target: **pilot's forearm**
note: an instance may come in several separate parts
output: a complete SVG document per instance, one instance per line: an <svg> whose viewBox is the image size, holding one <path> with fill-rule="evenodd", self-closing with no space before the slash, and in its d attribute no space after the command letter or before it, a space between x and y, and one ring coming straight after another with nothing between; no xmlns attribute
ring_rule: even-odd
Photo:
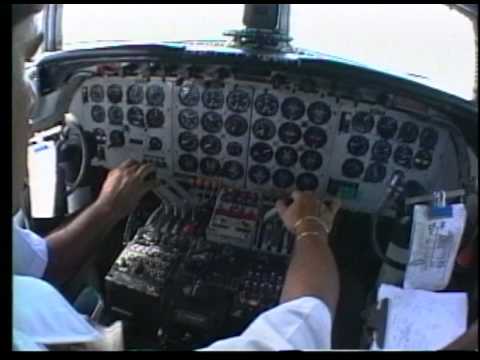
<svg viewBox="0 0 480 360"><path fill-rule="evenodd" d="M334 317L339 294L339 278L336 263L327 241L326 235L322 233L319 235L311 235L296 240L294 252L287 274L281 298L281 303L305 296L311 296L316 297L324 301Z"/></svg>
<svg viewBox="0 0 480 360"><path fill-rule="evenodd" d="M114 214L114 210L97 201L86 209L71 222L67 225L58 229L47 236L47 240L49 252L47 268L45 274L45 278L54 283L59 284L63 283L78 271L81 267L92 255L97 246L119 220Z"/></svg>

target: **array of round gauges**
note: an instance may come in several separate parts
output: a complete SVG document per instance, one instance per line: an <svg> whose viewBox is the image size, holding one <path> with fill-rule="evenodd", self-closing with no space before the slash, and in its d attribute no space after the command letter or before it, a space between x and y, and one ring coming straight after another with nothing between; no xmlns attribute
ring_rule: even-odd
<svg viewBox="0 0 480 360"><path fill-rule="evenodd" d="M189 154L183 154L179 157L178 162L179 166L182 171L187 172L193 173L197 172L198 166L198 159L193 156Z"/></svg>
<svg viewBox="0 0 480 360"><path fill-rule="evenodd" d="M321 154L315 151L309 150L307 150L301 155L300 160L300 164L305 170L310 171L315 171L321 168L323 161Z"/></svg>
<svg viewBox="0 0 480 360"><path fill-rule="evenodd" d="M284 100L282 104L281 109L282 115L285 119L295 121L303 117L305 113L305 105L302 100L296 97L289 97Z"/></svg>
<svg viewBox="0 0 480 360"><path fill-rule="evenodd" d="M351 155L358 156L362 156L366 154L368 152L369 148L369 143L368 139L363 136L355 135L349 139L347 146L348 151Z"/></svg>
<svg viewBox="0 0 480 360"><path fill-rule="evenodd" d="M394 153L394 161L396 164L406 168L410 168L411 167L413 152L412 150L409 146L403 145L397 147Z"/></svg>
<svg viewBox="0 0 480 360"><path fill-rule="evenodd" d="M408 143L413 143L417 140L419 133L419 129L417 125L411 122L404 122L401 126L399 131L398 138L401 142Z"/></svg>
<svg viewBox="0 0 480 360"><path fill-rule="evenodd" d="M128 104L137 105L143 102L144 98L144 91L143 87L137 84L132 84L127 90L127 102Z"/></svg>
<svg viewBox="0 0 480 360"><path fill-rule="evenodd" d="M377 131L378 135L384 139L392 139L395 135L397 131L398 127L397 121L393 118L388 116L384 116L378 121L377 126Z"/></svg>
<svg viewBox="0 0 480 360"><path fill-rule="evenodd" d="M275 171L272 177L273 184L277 187L283 189L289 188L290 187L294 184L295 180L295 178L293 174L288 170L284 169L280 169Z"/></svg>
<svg viewBox="0 0 480 360"><path fill-rule="evenodd" d="M163 112L160 110L156 108L153 108L149 109L146 115L146 117L147 127L152 128L161 128L164 124L165 121Z"/></svg>
<svg viewBox="0 0 480 360"><path fill-rule="evenodd" d="M288 146L283 146L279 148L278 148L275 154L275 158L278 165L285 167L289 167L294 166L298 159L298 155L296 151L292 148Z"/></svg>
<svg viewBox="0 0 480 360"><path fill-rule="evenodd" d="M93 102L98 103L102 102L104 99L105 94L104 93L104 87L98 84L94 84L96 85L91 86L90 91L90 98Z"/></svg>
<svg viewBox="0 0 480 360"><path fill-rule="evenodd" d="M235 114L228 117L225 122L225 129L228 134L235 137L239 137L244 135L247 132L248 128L248 124L247 120L243 117Z"/></svg>
<svg viewBox="0 0 480 360"><path fill-rule="evenodd" d="M189 107L195 106L199 103L200 99L200 92L197 86L193 85L185 85L180 88L179 93L179 100L182 105Z"/></svg>
<svg viewBox="0 0 480 360"><path fill-rule="evenodd" d="M253 160L259 163L266 163L270 161L273 157L274 152L272 148L269 144L259 142L254 145L253 145L250 151L250 154Z"/></svg>
<svg viewBox="0 0 480 360"><path fill-rule="evenodd" d="M319 101L313 103L308 107L307 114L308 117L311 122L317 125L322 125L328 122L332 115L332 113L330 107L326 104L323 102Z"/></svg>
<svg viewBox="0 0 480 360"><path fill-rule="evenodd" d="M314 191L318 186L319 185L317 177L312 174L308 173L305 173L301 174L297 177L296 186L298 190L303 191Z"/></svg>
<svg viewBox="0 0 480 360"><path fill-rule="evenodd" d="M223 121L221 115L215 112L211 111L212 112L208 112L203 115L201 121L202 127L206 132L213 133L217 133L221 131L223 125Z"/></svg>
<svg viewBox="0 0 480 360"><path fill-rule="evenodd" d="M217 110L223 107L224 101L224 97L223 90L219 88L208 88L203 92L202 99L203 105L208 109L213 110Z"/></svg>
<svg viewBox="0 0 480 360"><path fill-rule="evenodd" d="M107 136L104 130L100 128L97 128L93 130L93 134L97 144L99 145L103 145L106 144L107 140Z"/></svg>
<svg viewBox="0 0 480 360"><path fill-rule="evenodd" d="M123 132L119 130L113 130L110 134L109 138L110 144L109 146L113 148L116 147L121 147L125 145L125 138Z"/></svg>
<svg viewBox="0 0 480 360"><path fill-rule="evenodd" d="M425 170L429 168L432 162L432 156L429 151L425 150L419 150L415 155L413 162L414 167L419 170Z"/></svg>
<svg viewBox="0 0 480 360"><path fill-rule="evenodd" d="M244 169L242 165L237 161L228 161L223 164L222 172L223 176L233 181L235 181L241 179L244 175Z"/></svg>
<svg viewBox="0 0 480 360"><path fill-rule="evenodd" d="M278 112L279 106L279 102L277 98L273 95L269 93L265 93L258 96L255 101L255 109L257 113L263 116L274 116Z"/></svg>
<svg viewBox="0 0 480 360"><path fill-rule="evenodd" d="M256 120L252 128L253 135L258 139L265 141L271 140L275 135L276 131L275 125L274 124L272 120L264 118L263 118Z"/></svg>
<svg viewBox="0 0 480 360"><path fill-rule="evenodd" d="M438 141L439 136L436 130L432 128L424 128L421 133L420 136L420 147L424 148L425 149L433 149L436 145Z"/></svg>
<svg viewBox="0 0 480 360"><path fill-rule="evenodd" d="M98 105L94 105L91 109L91 117L94 122L98 123L102 123L105 121L106 115L105 110L102 106Z"/></svg>
<svg viewBox="0 0 480 360"><path fill-rule="evenodd" d="M372 159L376 161L384 162L388 161L391 155L392 151L392 147L389 142L388 142L384 140L379 140L374 143L372 150Z"/></svg>
<svg viewBox="0 0 480 360"><path fill-rule="evenodd" d="M165 100L165 96L164 91L162 87L158 85L152 85L147 88L146 96L147 104L151 106L163 106L164 100Z"/></svg>
<svg viewBox="0 0 480 360"><path fill-rule="evenodd" d="M221 152L222 148L222 144L220 140L220 139L213 135L207 135L203 137L202 138L200 142L200 147L205 154L212 156L217 155Z"/></svg>
<svg viewBox="0 0 480 360"><path fill-rule="evenodd" d="M301 134L302 136L301 130L299 126L293 123L285 123L280 126L278 133L279 138L283 143L291 145L296 144L301 138Z"/></svg>
<svg viewBox="0 0 480 360"><path fill-rule="evenodd" d="M369 133L372 129L374 125L374 117L371 113L361 111L354 115L353 119L352 120L352 127L354 131L361 133Z"/></svg>
<svg viewBox="0 0 480 360"><path fill-rule="evenodd" d="M107 87L107 97L110 102L114 104L118 104L118 103L122 102L123 96L123 91L121 86L117 84L113 84Z"/></svg>
<svg viewBox="0 0 480 360"><path fill-rule="evenodd" d="M342 166L342 173L344 177L351 178L351 179L360 177L364 170L364 166L362 162L358 159L350 158L345 161Z"/></svg>
<svg viewBox="0 0 480 360"><path fill-rule="evenodd" d="M383 181L385 179L386 175L386 166L381 163L376 162L371 164L367 167L367 168L365 172L364 181L372 183L379 183Z"/></svg>
<svg viewBox="0 0 480 360"><path fill-rule="evenodd" d="M226 149L229 156L236 157L240 157L243 152L243 148L241 144L237 142L231 142L227 145Z"/></svg>
<svg viewBox="0 0 480 360"><path fill-rule="evenodd" d="M257 185L262 185L266 183L270 180L271 174L270 176L270 171L265 167L261 165L253 165L249 170L249 171L248 175L251 182Z"/></svg>
<svg viewBox="0 0 480 360"><path fill-rule="evenodd" d="M178 116L179 120L179 123L181 127L188 130L192 130L198 127L199 123L199 116L197 112L196 111L189 108L186 108L181 111Z"/></svg>
<svg viewBox="0 0 480 360"><path fill-rule="evenodd" d="M240 113L246 112L249 108L251 103L251 98L249 92L243 89L237 88L231 92L227 97L227 106L229 110L233 112Z"/></svg>
<svg viewBox="0 0 480 360"><path fill-rule="evenodd" d="M136 127L145 127L144 118L144 113L142 109L138 107L130 107L127 113L127 119L129 124Z"/></svg>
<svg viewBox="0 0 480 360"><path fill-rule="evenodd" d="M194 134L190 133L192 132L185 131L180 134L178 140L179 146L183 151L192 152L197 150L199 146L199 142L198 137Z"/></svg>
<svg viewBox="0 0 480 360"><path fill-rule="evenodd" d="M123 124L124 117L124 113L122 108L114 105L110 107L108 111L108 115L109 123L112 125L119 126Z"/></svg>
<svg viewBox="0 0 480 360"><path fill-rule="evenodd" d="M213 176L218 174L221 168L219 161L213 158L210 158L206 157L208 158L203 158L200 162L200 169L203 174L204 175L209 176Z"/></svg>
<svg viewBox="0 0 480 360"><path fill-rule="evenodd" d="M327 140L327 136L326 132L322 128L314 126L307 129L304 134L304 141L307 146L311 148L318 149L322 147L326 144Z"/></svg>
<svg viewBox="0 0 480 360"><path fill-rule="evenodd" d="M149 150L155 151L159 151L161 150L163 145L161 140L159 138L155 137L151 137L149 140Z"/></svg>

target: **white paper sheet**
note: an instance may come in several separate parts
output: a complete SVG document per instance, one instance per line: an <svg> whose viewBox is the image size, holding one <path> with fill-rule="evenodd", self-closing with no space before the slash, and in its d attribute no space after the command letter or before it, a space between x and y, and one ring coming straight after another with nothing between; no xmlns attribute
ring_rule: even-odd
<svg viewBox="0 0 480 360"><path fill-rule="evenodd" d="M377 301L388 298L389 302L384 350L440 350L466 331L468 304L466 293L438 293L422 290L404 289L389 285L382 284L378 292Z"/></svg>

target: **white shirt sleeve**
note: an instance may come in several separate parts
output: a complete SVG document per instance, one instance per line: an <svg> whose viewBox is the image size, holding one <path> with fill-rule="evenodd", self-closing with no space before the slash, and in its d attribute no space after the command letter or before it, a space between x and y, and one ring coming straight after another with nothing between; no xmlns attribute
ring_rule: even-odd
<svg viewBox="0 0 480 360"><path fill-rule="evenodd" d="M46 240L42 238L30 231L22 229L13 224L13 231L12 238L13 242L12 247L13 251L12 256L13 270L13 274L17 275L30 276L39 278L42 277L46 268L48 260L48 253Z"/></svg>
<svg viewBox="0 0 480 360"><path fill-rule="evenodd" d="M218 341L203 350L257 350L270 351L303 350L318 350L331 348L331 340L332 318L329 309L321 300L311 297L304 297L280 305L260 315L240 336Z"/></svg>

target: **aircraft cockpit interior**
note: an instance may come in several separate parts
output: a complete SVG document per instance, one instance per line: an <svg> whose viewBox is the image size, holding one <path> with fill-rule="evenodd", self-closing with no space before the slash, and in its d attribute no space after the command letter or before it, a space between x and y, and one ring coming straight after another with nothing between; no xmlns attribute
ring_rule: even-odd
<svg viewBox="0 0 480 360"><path fill-rule="evenodd" d="M339 198L342 204L329 239L340 274L340 296L332 332L332 349L370 349L372 345L372 317L380 284L402 287L406 279L419 282L421 266L435 268L443 284L437 291L465 292L468 303L465 326L477 320L478 293L476 256L478 240L478 102L429 84L420 76L408 76L321 52L321 48L296 47L294 29L298 29L296 7L304 4L243 4L231 9L242 22L217 34L222 40L194 39L195 27L190 30L192 38L175 41L99 41L61 47L61 23L75 16L67 10L71 4L46 5L42 20L45 29L43 50L26 69L27 76L35 87L37 102L31 121L34 132L28 151L29 182L22 213L16 220L23 227L44 235L80 214L95 199L108 172L129 159L154 165L159 186L142 199L135 210L117 225L85 268L59 289L72 304L86 286L93 287L101 297L95 308L95 320L106 326L122 321L124 349L193 350L242 333L258 315L278 305L296 239L284 226L275 207L276 200L289 197L294 190L312 192L316 198ZM454 218L456 205L465 211L456 233L431 235L439 219ZM311 4L318 9L318 23L302 29L315 35L332 20L319 4ZM348 26L349 17L332 16L347 28L335 41L348 43L350 32L363 31ZM445 5L433 5L458 15L473 29L468 16ZM209 4L200 15L206 23L222 15L209 12ZM424 49L412 49L418 59L434 44L426 43ZM190 5L178 3L176 13L179 18ZM395 47L395 38L372 46ZM92 18L101 21L94 4L89 4ZM425 14L425 32L436 22ZM163 5L139 5L161 13ZM422 234L436 241L434 245L422 243ZM420 209L440 211L422 217ZM134 26L150 25L148 16ZM88 23L76 30L89 34ZM469 79L477 79L476 69Z"/></svg>

